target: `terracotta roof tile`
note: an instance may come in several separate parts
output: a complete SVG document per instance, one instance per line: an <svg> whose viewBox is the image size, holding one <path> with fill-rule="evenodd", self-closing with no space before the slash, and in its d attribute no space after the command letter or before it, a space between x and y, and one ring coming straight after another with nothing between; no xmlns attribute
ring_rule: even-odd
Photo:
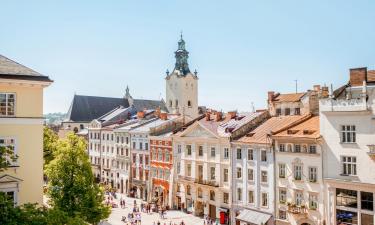
<svg viewBox="0 0 375 225"><path fill-rule="evenodd" d="M375 82L375 70L368 70L367 73L367 81L370 82Z"/></svg>
<svg viewBox="0 0 375 225"><path fill-rule="evenodd" d="M301 97L305 95L305 93L295 93L291 94L279 94L274 97L273 101L278 102L296 102L300 101Z"/></svg>
<svg viewBox="0 0 375 225"><path fill-rule="evenodd" d="M267 135L271 134L271 132L275 132L290 125L291 124L300 120L306 117L307 116L299 115L294 115L292 116L284 116L272 117L259 126L257 128L238 140L239 142L248 143L254 143L265 144L269 143L269 140L267 139Z"/></svg>
<svg viewBox="0 0 375 225"><path fill-rule="evenodd" d="M273 135L275 137L290 137L311 138L318 138L320 137L319 126L319 116L312 116L306 120L302 121L297 124L296 124Z"/></svg>

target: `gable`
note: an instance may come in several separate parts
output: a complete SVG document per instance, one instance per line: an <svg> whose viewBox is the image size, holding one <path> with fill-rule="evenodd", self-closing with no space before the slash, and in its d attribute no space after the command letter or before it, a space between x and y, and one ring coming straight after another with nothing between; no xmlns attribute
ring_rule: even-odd
<svg viewBox="0 0 375 225"><path fill-rule="evenodd" d="M196 126L192 127L191 128L193 129L189 129L184 132L181 136L182 137L191 137L208 138L218 138L213 133L204 128L198 124Z"/></svg>

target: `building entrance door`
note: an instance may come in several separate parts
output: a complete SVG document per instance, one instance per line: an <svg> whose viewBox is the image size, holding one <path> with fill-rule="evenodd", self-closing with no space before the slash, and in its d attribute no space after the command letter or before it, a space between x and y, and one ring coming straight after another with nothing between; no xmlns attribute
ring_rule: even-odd
<svg viewBox="0 0 375 225"><path fill-rule="evenodd" d="M210 203L209 208L209 217L213 219L216 219L216 206L215 205L211 205Z"/></svg>

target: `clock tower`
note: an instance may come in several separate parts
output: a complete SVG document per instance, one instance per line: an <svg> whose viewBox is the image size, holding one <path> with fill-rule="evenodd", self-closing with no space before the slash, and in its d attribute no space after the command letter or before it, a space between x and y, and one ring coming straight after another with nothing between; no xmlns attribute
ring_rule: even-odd
<svg viewBox="0 0 375 225"><path fill-rule="evenodd" d="M178 48L175 52L175 57L176 61L174 69L170 74L167 69L166 76L166 105L170 113L178 113L185 116L189 119L195 119L198 115L198 81L197 72L191 73L189 68L188 61L189 52L185 48L185 42L183 39L182 34L178 44Z"/></svg>

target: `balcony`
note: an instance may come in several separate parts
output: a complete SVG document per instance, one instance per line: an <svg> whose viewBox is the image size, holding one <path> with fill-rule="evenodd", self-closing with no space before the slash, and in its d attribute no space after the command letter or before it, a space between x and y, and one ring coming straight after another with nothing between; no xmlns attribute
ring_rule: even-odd
<svg viewBox="0 0 375 225"><path fill-rule="evenodd" d="M373 161L374 159L375 161L375 144L371 144L373 145L368 145L369 149L369 152L367 153Z"/></svg>
<svg viewBox="0 0 375 225"><path fill-rule="evenodd" d="M195 180L191 177L180 175L178 175L178 179L188 181L193 181Z"/></svg>
<svg viewBox="0 0 375 225"><path fill-rule="evenodd" d="M288 210L290 213L297 214L306 214L307 212L306 206L304 205L297 205L293 203L288 202L287 204L288 206Z"/></svg>
<svg viewBox="0 0 375 225"><path fill-rule="evenodd" d="M365 99L332 99L328 98L326 99L321 99L319 103L319 105L320 111L325 112L352 112L363 111L367 111L368 109L367 103Z"/></svg>
<svg viewBox="0 0 375 225"><path fill-rule="evenodd" d="M219 185L215 180L211 181L201 179L197 178L199 179L195 179L194 182L195 183L203 185L206 185L214 187L219 187Z"/></svg>
<svg viewBox="0 0 375 225"><path fill-rule="evenodd" d="M116 157L116 160L129 160L129 158L124 155L116 155L115 159Z"/></svg>

